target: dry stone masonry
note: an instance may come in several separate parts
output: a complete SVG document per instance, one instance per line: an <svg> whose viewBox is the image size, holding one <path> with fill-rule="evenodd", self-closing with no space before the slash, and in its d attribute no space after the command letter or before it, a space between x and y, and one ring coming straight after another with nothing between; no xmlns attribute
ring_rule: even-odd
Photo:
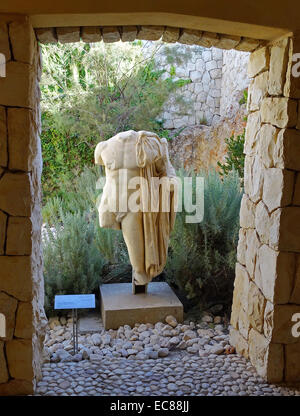
<svg viewBox="0 0 300 416"><path fill-rule="evenodd" d="M220 103L222 80L223 50L215 48L208 49L196 46L179 45L178 49L184 52L190 49L190 56L187 63L175 66L176 77L191 81L179 90L188 105L183 114L181 114L180 107L176 102L176 93L170 98L164 106L165 110L162 115L165 129L174 129L202 124L206 124L210 125L216 123L220 117ZM158 67L166 70L166 76L169 76L172 65L168 64L164 55L161 52L157 57L157 61Z"/></svg>
<svg viewBox="0 0 300 416"><path fill-rule="evenodd" d="M43 295L42 260L40 238L41 218L40 214L41 196L41 184L40 180L42 165L40 142L39 81L41 70L40 54L34 31L26 19L21 18L15 21L0 22L0 38L1 52L4 51L7 61L5 78L0 78L0 253L0 312L5 318L5 334L0 333L0 395L17 394L31 394L35 387L35 379L41 376L41 353L43 345L43 327L45 323L43 307Z"/></svg>
<svg viewBox="0 0 300 416"><path fill-rule="evenodd" d="M188 62L178 66L176 64L176 76L182 79L190 80L190 83L182 87L180 91L188 104L186 114L180 115L180 106L176 105L176 93L165 105L165 110L161 117L165 120L164 125L165 129L178 129L184 127L203 124L215 126L226 118L233 119L240 108L239 102L243 95L243 91L249 87L249 79L247 75L247 66L249 57L249 53L232 50L227 51L216 48L205 48L197 46L191 48L191 55ZM171 65L166 64L164 60L164 56L160 54L157 61L160 68L166 69L168 74ZM188 47L182 44L180 47L183 51Z"/></svg>
<svg viewBox="0 0 300 416"><path fill-rule="evenodd" d="M169 103L165 106L168 110L162 116L166 120L165 127L183 126L184 129L174 129L176 133L169 144L169 151L175 167L183 166L188 169L192 167L197 171L213 168L219 169L218 162L223 162L227 154L226 138L243 134L245 129L247 112L245 104L241 104L241 100L244 96L244 91L248 88L250 81L247 74L247 69L250 53L231 50L221 50L216 48L204 49L198 47L198 55L211 59L219 55L218 66L222 67L220 78L213 80L209 79L212 70L206 69L200 82L195 81L185 87L187 96L192 98L192 108L188 107L188 116L179 117L174 108ZM188 79L190 75L188 65L180 67L180 76L185 75ZM208 65L215 61L207 60ZM195 94L201 88L201 93ZM216 83L219 88L215 89ZM211 95L220 96L216 98ZM191 117L192 113L196 117Z"/></svg>
<svg viewBox="0 0 300 416"><path fill-rule="evenodd" d="M234 118L239 109L239 103L243 95L243 91L249 87L249 78L247 73L247 69L250 53L233 50L225 50L223 53L222 80L220 102L220 114L221 118Z"/></svg>
<svg viewBox="0 0 300 416"><path fill-rule="evenodd" d="M116 42L120 40L125 41L134 41L134 39L155 41L161 39L165 42L172 43L177 42L188 45L198 45L207 48L214 47L226 50L235 49L240 51L251 52L265 44L265 41L251 38L208 32L204 32L197 30L180 28L148 25L150 26L119 26L71 27L43 28L36 29L37 39L42 43L54 43L59 42L63 43L76 42L80 39L87 42L94 42L102 40L108 43Z"/></svg>
<svg viewBox="0 0 300 416"><path fill-rule="evenodd" d="M252 79L249 89L248 109L250 113L247 124L245 148L245 194L242 201L240 217L240 234L237 257L235 285L231 321L231 342L239 353L250 359L260 375L273 382L287 381L292 382L300 380L300 337L292 337L292 316L300 311L300 213L299 198L300 152L299 110L300 88L299 78L293 77L291 72L292 54L300 50L299 38L285 38L270 45L259 49L251 54L249 62L248 73Z"/></svg>

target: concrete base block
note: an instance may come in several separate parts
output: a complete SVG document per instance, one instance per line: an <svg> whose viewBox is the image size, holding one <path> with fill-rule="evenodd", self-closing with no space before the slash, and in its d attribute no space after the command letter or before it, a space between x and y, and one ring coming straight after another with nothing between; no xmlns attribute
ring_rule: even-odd
<svg viewBox="0 0 300 416"><path fill-rule="evenodd" d="M105 329L116 329L126 324L132 327L136 323L150 323L154 324L159 321L163 322L168 315L174 316L178 322L183 322L183 305L166 282L149 282L147 293L135 294L132 293L132 283L121 283L100 285L101 305L101 313L103 322Z"/></svg>

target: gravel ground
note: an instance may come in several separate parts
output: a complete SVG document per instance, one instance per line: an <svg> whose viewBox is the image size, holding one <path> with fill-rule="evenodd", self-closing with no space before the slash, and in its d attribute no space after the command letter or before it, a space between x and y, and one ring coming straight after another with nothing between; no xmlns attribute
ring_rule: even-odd
<svg viewBox="0 0 300 416"><path fill-rule="evenodd" d="M42 378L37 384L36 395L59 396L140 396L278 396L300 395L300 388L267 384L256 372L248 360L236 354L230 349L228 329L221 317L214 317L205 314L200 323L188 322L179 325L173 317L167 317L166 323L148 324L136 324L134 328L127 326L121 327L117 330L105 331L103 327L95 333L80 334L79 339L79 351L77 355L72 356L72 322L63 318L50 320L45 341L44 362L42 370Z"/></svg>

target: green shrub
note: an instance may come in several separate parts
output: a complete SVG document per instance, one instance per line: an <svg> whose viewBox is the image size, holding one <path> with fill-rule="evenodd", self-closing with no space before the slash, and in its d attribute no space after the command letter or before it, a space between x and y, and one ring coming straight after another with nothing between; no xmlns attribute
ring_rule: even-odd
<svg viewBox="0 0 300 416"><path fill-rule="evenodd" d="M225 159L225 163L223 164L218 161L218 165L221 169L219 173L223 177L227 175L234 170L238 172L240 178L243 179L244 177L244 168L245 156L244 152L245 134L245 129L243 134L235 136L233 135L229 138L224 138L227 145L227 155Z"/></svg>
<svg viewBox="0 0 300 416"><path fill-rule="evenodd" d="M42 142L44 165L42 181L45 199L60 192L61 177L70 182L84 167L92 165L94 148L99 141L108 139L119 132L131 129L153 131L162 136L168 135L168 131L163 129L163 120L159 119L164 104L172 92L187 84L190 80L175 78L175 74L157 69L154 57L160 46L156 46L148 59L143 55L143 43L110 44L99 43L92 46L86 43L42 45L43 61L43 74L41 84L42 126ZM177 94L176 101L179 107L185 110L188 104L181 94ZM181 62L188 58L182 52ZM180 50L173 55L180 59Z"/></svg>
<svg viewBox="0 0 300 416"><path fill-rule="evenodd" d="M245 128L241 135L233 135L229 138L224 138L227 145L227 155L225 159L225 163L218 162L218 165L221 169L219 173L222 177L227 175L234 170L237 171L243 183L244 173L244 168L245 156L244 152L245 134ZM243 92L243 98L239 102L240 106L246 104L248 99L248 91L246 88ZM243 118L246 122L247 117Z"/></svg>
<svg viewBox="0 0 300 416"><path fill-rule="evenodd" d="M97 182L101 175L101 169L97 165L92 167L85 167L82 172L75 177L72 181L63 176L61 179L59 192L55 193L53 196L48 198L42 209L43 218L44 222L51 224L55 222L60 217L60 212L71 213L88 211L97 214L96 204L100 191L97 187Z"/></svg>
<svg viewBox="0 0 300 416"><path fill-rule="evenodd" d="M239 103L240 105L247 104L248 96L248 89L245 89L243 92L243 96L239 101Z"/></svg>
<svg viewBox="0 0 300 416"><path fill-rule="evenodd" d="M71 187L69 181L61 184L61 196L49 198L43 209L43 217L46 224L43 241L44 262L45 298L45 308L48 315L53 313L54 295L59 294L73 294L98 292L98 283L110 281L118 281L131 276L131 269L125 244L121 231L100 228L98 220L98 212L96 208L96 201L100 191L96 187L96 182L99 176L99 167L87 168L76 178Z"/></svg>
<svg viewBox="0 0 300 416"><path fill-rule="evenodd" d="M48 225L49 239L44 239L44 270L47 314L51 313L55 294L64 293L91 293L97 290L99 282L129 282L131 278L131 268L125 243L121 231L99 228L98 213L95 202L99 193L95 184L100 172L95 168L86 168L74 181L72 186L67 182L62 185L62 193L60 198L56 197L49 199L43 210L43 215ZM186 212L177 213L175 227L171 235L167 265L161 278L165 278L168 282L193 304L209 305L222 302L227 307L231 302L239 224L239 210L242 193L237 172L232 172L222 179L215 171L204 173L204 218L201 223L187 224L185 220ZM189 175L196 176L183 170L176 173L182 178Z"/></svg>
<svg viewBox="0 0 300 416"><path fill-rule="evenodd" d="M89 221L88 216L86 212L69 213L60 212L59 221L55 222L51 227L47 226L43 239L44 263L45 297L45 310L50 315L53 309L54 296L58 294L77 294L92 293L96 291L101 280L101 276L106 260L99 252L96 241L94 221Z"/></svg>
<svg viewBox="0 0 300 416"><path fill-rule="evenodd" d="M237 242L238 240L240 202L242 195L239 178L236 172L232 172L222 179L214 170L204 174L204 218L201 223L189 224L185 222L185 212L177 213L175 227L171 235L167 265L165 271L167 280L178 287L192 302L207 306L217 303L222 303L226 306L231 305ZM188 175L185 171L180 171L180 176ZM196 177L192 172L191 176Z"/></svg>

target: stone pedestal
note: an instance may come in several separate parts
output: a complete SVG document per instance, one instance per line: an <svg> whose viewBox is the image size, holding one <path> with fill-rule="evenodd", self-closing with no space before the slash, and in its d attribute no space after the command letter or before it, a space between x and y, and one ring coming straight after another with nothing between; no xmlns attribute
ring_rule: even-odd
<svg viewBox="0 0 300 416"><path fill-rule="evenodd" d="M151 282L148 286L147 293L133 294L131 283L121 283L100 285L101 305L101 313L105 329L116 329L123 325L127 325L134 326L135 323L155 323L160 321L164 321L168 315L174 316L178 322L183 322L183 305L166 282Z"/></svg>

